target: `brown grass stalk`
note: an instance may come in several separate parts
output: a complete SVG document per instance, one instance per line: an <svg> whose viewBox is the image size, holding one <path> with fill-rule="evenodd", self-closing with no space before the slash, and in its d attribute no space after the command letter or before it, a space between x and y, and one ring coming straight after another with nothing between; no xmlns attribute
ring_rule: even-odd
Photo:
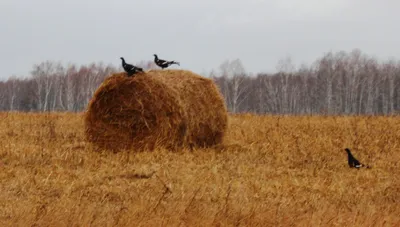
<svg viewBox="0 0 400 227"><path fill-rule="evenodd" d="M0 218L0 226L176 226L400 226L400 165L400 117L377 117L347 116L327 117L313 116L295 117L261 116L250 114L230 115L224 143L214 147L194 149L191 153L188 147L173 152L159 146L151 152L136 152L132 150L115 153L95 149L85 139L84 114L60 113L43 114L35 113L0 113ZM347 166L345 147L349 147L360 161L370 164L372 169L353 170Z"/></svg>

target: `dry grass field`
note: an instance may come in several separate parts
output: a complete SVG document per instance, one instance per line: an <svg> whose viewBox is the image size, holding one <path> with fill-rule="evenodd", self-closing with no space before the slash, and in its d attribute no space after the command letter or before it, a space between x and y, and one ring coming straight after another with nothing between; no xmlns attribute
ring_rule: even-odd
<svg viewBox="0 0 400 227"><path fill-rule="evenodd" d="M153 152L96 152L84 139L83 114L42 114L0 113L0 226L400 226L400 117L341 117L303 116L299 117L243 115L230 115L229 127L224 144L211 149L185 150L174 152L159 149ZM371 169L349 169L344 147L350 147L357 159L371 165Z"/></svg>

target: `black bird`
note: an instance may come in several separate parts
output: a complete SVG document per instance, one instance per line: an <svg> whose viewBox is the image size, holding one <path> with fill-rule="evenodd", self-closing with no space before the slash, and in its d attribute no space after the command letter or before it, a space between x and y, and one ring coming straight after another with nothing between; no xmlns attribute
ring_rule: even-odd
<svg viewBox="0 0 400 227"><path fill-rule="evenodd" d="M122 61L122 65L125 71L126 72L128 73L128 77L129 77L136 73L140 71L141 72L143 72L143 69L139 67L134 66L130 64L127 64L124 59L125 58L121 57L120 58Z"/></svg>
<svg viewBox="0 0 400 227"><path fill-rule="evenodd" d="M345 151L347 152L348 156L348 164L350 168L354 168L358 169L362 167L371 168L367 165L365 165L359 162L352 154L349 148L346 148Z"/></svg>
<svg viewBox="0 0 400 227"><path fill-rule="evenodd" d="M156 54L154 54L155 59L154 60L155 64L157 65L163 69L168 67L173 64L181 65L178 63L180 62L172 61L168 61L161 59L160 60Z"/></svg>

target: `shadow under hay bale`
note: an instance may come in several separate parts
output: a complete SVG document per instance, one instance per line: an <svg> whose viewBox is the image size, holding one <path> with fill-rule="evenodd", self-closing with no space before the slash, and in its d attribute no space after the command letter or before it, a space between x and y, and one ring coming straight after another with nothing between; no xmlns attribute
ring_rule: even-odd
<svg viewBox="0 0 400 227"><path fill-rule="evenodd" d="M98 88L88 106L85 116L86 139L100 148L113 150L126 149L142 150L147 149L152 150L156 147L163 147L169 149L175 149L186 146L193 147L207 147L222 143L227 126L228 117L226 107L222 96L213 81L185 70L153 70L138 74L133 77L126 77L126 73L118 73L110 76Z"/></svg>

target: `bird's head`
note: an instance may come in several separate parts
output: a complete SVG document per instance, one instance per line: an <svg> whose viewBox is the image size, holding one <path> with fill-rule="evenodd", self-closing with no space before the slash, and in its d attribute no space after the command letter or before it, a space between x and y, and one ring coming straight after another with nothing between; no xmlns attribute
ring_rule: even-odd
<svg viewBox="0 0 400 227"><path fill-rule="evenodd" d="M348 153L350 153L350 149L349 148L345 148L345 151Z"/></svg>
<svg viewBox="0 0 400 227"><path fill-rule="evenodd" d="M119 58L122 60L124 60L124 58L122 57Z"/></svg>
<svg viewBox="0 0 400 227"><path fill-rule="evenodd" d="M157 55L155 54L152 55L155 57L157 57Z"/></svg>

